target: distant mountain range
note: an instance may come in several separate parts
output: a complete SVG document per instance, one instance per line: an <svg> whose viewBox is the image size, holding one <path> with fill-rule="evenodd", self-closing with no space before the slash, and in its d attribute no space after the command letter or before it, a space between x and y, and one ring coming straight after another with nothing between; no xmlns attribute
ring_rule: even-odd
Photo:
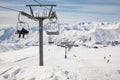
<svg viewBox="0 0 120 80"><path fill-rule="evenodd" d="M58 26L60 29L60 34L55 36L51 36L51 37L45 33L46 28L44 26L44 44L48 44L48 41L53 41L56 45L60 45L62 41L63 42L68 42L72 44L73 45L85 45L90 46L99 45L106 46L113 45L111 46L119 45L120 43L120 22L107 23L107 22L83 22L75 25L63 24L59 24ZM2 28L0 30L0 52L11 50L19 49L30 46L37 46L39 43L39 28L37 27L30 27L30 31L29 35L26 35L24 39L22 38L18 38L18 35L15 34L16 29L12 27Z"/></svg>

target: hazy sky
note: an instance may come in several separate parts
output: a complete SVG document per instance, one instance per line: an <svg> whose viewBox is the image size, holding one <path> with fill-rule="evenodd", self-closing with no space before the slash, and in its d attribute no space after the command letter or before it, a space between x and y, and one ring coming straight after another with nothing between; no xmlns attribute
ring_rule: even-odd
<svg viewBox="0 0 120 80"><path fill-rule="evenodd" d="M120 0L36 0L38 1L42 4L55 4L58 6L53 9L56 10L59 20L59 22L64 23L75 24L79 22L96 22L94 21L101 22L105 22L103 21L107 22L120 21ZM11 8L18 10L22 10L26 12L30 12L28 11L29 9L24 5L29 4L38 4L33 0L0 0L0 6L3 6ZM0 25L7 24L5 25L14 24L17 22L17 18L18 12L11 11L3 9L0 8ZM23 20L27 22L29 22L29 24L33 24L37 25L37 22L36 22L32 20L30 20L26 18L22 17L22 21Z"/></svg>

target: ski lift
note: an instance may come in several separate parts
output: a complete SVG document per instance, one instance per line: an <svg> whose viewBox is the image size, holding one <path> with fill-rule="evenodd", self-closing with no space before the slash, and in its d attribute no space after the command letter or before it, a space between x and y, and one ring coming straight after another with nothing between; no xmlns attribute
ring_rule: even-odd
<svg viewBox="0 0 120 80"><path fill-rule="evenodd" d="M51 21L57 21L58 19L58 18L55 11L52 11L49 19Z"/></svg>
<svg viewBox="0 0 120 80"><path fill-rule="evenodd" d="M20 21L19 16L20 18L20 14L19 12L18 18L18 22L16 24L16 29L17 29L15 33L15 34L19 34L18 38L19 37L20 39L22 34L24 39L24 36L28 34L30 29L29 30L29 26L27 22Z"/></svg>
<svg viewBox="0 0 120 80"><path fill-rule="evenodd" d="M50 44L54 44L54 42L52 41L47 42Z"/></svg>
<svg viewBox="0 0 120 80"><path fill-rule="evenodd" d="M48 42L50 44L54 44L54 42L52 38L54 37L51 35L49 35Z"/></svg>
<svg viewBox="0 0 120 80"><path fill-rule="evenodd" d="M57 22L51 21L53 22L48 22L46 26L46 34L49 35L59 35L59 30L60 32L59 25Z"/></svg>
<svg viewBox="0 0 120 80"><path fill-rule="evenodd" d="M28 34L30 29L29 28L29 27L28 23L24 22L20 21L22 22L17 22L16 26L17 28L17 32L16 30L15 34L19 34L19 39L21 36L22 34L24 39L24 35L27 35Z"/></svg>

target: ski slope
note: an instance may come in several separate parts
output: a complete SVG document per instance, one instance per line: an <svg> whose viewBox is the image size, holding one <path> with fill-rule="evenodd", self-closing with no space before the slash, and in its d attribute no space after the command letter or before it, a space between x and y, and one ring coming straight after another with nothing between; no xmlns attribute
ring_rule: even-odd
<svg viewBox="0 0 120 80"><path fill-rule="evenodd" d="M119 46L99 48L97 49L91 48L87 48L82 46L76 47L74 47L67 53L68 57L67 59L64 58L64 54L65 48L54 45L44 45L44 66L39 66L39 47L37 46L32 46L28 48L23 49L14 51L10 51L2 53L0 53L0 80L120 80L120 58L119 58L120 56L119 51L120 53L120 48ZM108 61L109 59L109 63Z"/></svg>

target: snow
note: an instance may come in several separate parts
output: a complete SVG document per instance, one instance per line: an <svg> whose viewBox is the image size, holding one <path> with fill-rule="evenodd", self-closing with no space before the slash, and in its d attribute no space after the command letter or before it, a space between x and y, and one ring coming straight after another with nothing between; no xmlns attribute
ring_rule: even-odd
<svg viewBox="0 0 120 80"><path fill-rule="evenodd" d="M53 45L44 45L44 66L39 66L39 48L38 46L34 46L27 48L15 51L10 51L2 53L0 53L0 80L119 80L120 78L120 66L119 61L120 63L119 55L120 57L119 51L120 53L120 47L107 47L95 49L93 48L87 48L82 46L78 47L74 47L67 53L68 57L66 60L64 57L64 52L65 48L64 47L60 47ZM107 63L107 60L109 60L109 63ZM103 58L106 57L106 59Z"/></svg>
<svg viewBox="0 0 120 80"><path fill-rule="evenodd" d="M25 35L25 38L18 39L20 38L17 37L19 36L14 34L16 29L12 27L3 28L0 28L0 80L119 80L120 78L120 58L119 60L120 54L119 55L120 49L120 22L107 23L108 22L83 22L75 25L63 24L59 24L60 31L60 35L54 36L50 36L46 35L45 30L43 35L44 39L44 51L43 49L44 57L44 66L39 66L39 36L39 31L38 27L31 27L29 34L30 35ZM61 42L65 42L69 43L70 47L72 44L72 48L70 50L68 49L67 55L67 59L64 58L65 54L65 49L62 44ZM49 46L48 41L54 41L54 44L50 45Z"/></svg>
<svg viewBox="0 0 120 80"><path fill-rule="evenodd" d="M120 43L120 22L115 22L111 23L103 22L102 23L98 22L83 22L75 25L63 24L59 24L60 31L60 35L56 36L52 36L52 40L50 41L55 41L55 44L59 45L61 42L62 41L66 41L74 45L74 42L77 45L82 45L93 46L97 44L104 46L119 45ZM29 35L25 35L25 39L20 39L19 40L18 35L15 34L15 27L9 27L5 28L0 28L0 45L1 45L5 48L0 50L0 52L2 52L10 50L17 50L23 48L20 46L24 45L25 47L34 46L38 46L39 44L39 31L38 27L30 27L30 30ZM48 44L49 38L48 34L47 36L45 32L45 30L44 32L44 44ZM12 44L14 44L14 46L12 46L12 49L10 48ZM44 30L47 28L44 25ZM6 45L7 43L7 46L4 46L4 44ZM10 47L8 47L9 45ZM1 49L1 46L0 47Z"/></svg>

